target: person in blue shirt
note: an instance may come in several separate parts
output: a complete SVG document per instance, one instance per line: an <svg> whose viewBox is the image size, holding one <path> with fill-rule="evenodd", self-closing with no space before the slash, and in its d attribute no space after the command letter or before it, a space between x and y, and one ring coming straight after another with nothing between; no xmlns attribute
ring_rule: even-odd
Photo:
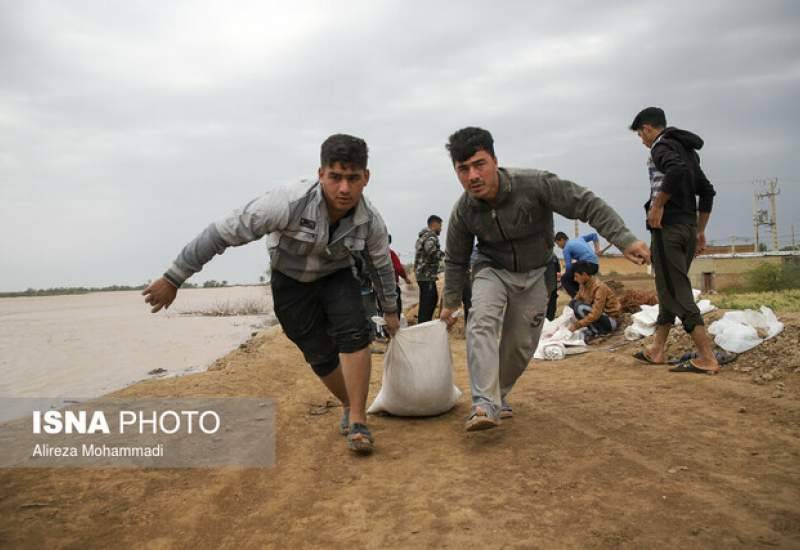
<svg viewBox="0 0 800 550"><path fill-rule="evenodd" d="M561 277L561 285L571 298L575 297L579 288L579 284L575 281L572 269L573 264L579 262L585 262L590 265L590 269L595 271L589 275L595 275L599 269L599 261L598 256L602 254L599 244L599 236L595 233L591 233L572 239L568 239L567 235L562 232L558 232L555 236L555 242L563 251L565 270ZM589 247L589 243L593 243L593 247Z"/></svg>

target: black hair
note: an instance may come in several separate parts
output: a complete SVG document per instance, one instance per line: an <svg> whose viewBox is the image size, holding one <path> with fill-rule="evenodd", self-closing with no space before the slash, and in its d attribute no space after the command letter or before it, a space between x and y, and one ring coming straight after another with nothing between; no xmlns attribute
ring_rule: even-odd
<svg viewBox="0 0 800 550"><path fill-rule="evenodd" d="M590 262L580 261L572 265L572 272L586 274L592 276L598 273L598 265Z"/></svg>
<svg viewBox="0 0 800 550"><path fill-rule="evenodd" d="M647 107L637 114L630 126L630 130L637 131L647 124L655 128L666 128L666 117L664 112L661 108L655 107Z"/></svg>
<svg viewBox="0 0 800 550"><path fill-rule="evenodd" d="M392 241L392 237L390 233L388 236L388 241L390 245Z"/></svg>
<svg viewBox="0 0 800 550"><path fill-rule="evenodd" d="M320 158L321 167L332 167L336 162L341 163L343 166L358 169L366 169L368 158L368 148L366 143L363 139L353 136L345 134L334 134L327 138L323 143L321 147Z"/></svg>
<svg viewBox="0 0 800 550"><path fill-rule="evenodd" d="M568 236L563 232L557 232L554 238L554 241L558 241L562 239L567 240L568 240Z"/></svg>
<svg viewBox="0 0 800 550"><path fill-rule="evenodd" d="M457 131L450 136L446 147L450 154L453 163L466 161L480 150L484 150L495 159L494 144L492 136L489 131L476 127L467 127Z"/></svg>
<svg viewBox="0 0 800 550"><path fill-rule="evenodd" d="M429 226L433 223L435 222L442 223L442 218L436 215L430 215L427 220L427 225Z"/></svg>

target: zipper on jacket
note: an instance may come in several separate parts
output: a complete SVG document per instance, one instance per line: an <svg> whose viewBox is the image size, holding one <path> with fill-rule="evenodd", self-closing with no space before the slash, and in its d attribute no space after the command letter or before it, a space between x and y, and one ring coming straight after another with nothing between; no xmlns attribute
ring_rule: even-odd
<svg viewBox="0 0 800 550"><path fill-rule="evenodd" d="M492 217L495 221L502 237L506 241L510 244L512 252L513 271L516 272L518 271L518 267L517 256L515 248L512 241L508 239L501 225L495 209L492 209L491 212Z"/></svg>

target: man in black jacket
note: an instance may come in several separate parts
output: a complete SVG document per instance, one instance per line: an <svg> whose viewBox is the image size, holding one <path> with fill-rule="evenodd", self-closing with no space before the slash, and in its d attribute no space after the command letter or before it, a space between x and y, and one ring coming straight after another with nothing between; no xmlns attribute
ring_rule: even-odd
<svg viewBox="0 0 800 550"><path fill-rule="evenodd" d="M667 126L664 111L656 107L649 107L638 113L629 129L637 133L650 152L648 167L650 178L650 196L645 206L647 213L647 227L651 232L652 261L660 305L654 344L634 356L641 361L650 364L664 364L667 337L676 317L680 319L686 332L691 335L698 350L698 357L679 365L671 371L715 374L720 370L702 317L695 302L688 273L693 257L702 252L706 245L705 231L711 212L715 190L703 172L697 152L703 145L703 140L691 132Z"/></svg>

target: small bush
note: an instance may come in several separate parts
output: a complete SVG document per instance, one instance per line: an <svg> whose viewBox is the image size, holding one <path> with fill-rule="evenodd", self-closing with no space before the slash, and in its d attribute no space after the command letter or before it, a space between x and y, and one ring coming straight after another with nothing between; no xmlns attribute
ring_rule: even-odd
<svg viewBox="0 0 800 550"><path fill-rule="evenodd" d="M752 270L746 274L747 289L754 292L772 292L796 288L800 288L800 266L793 262L787 262L782 264L763 264Z"/></svg>

